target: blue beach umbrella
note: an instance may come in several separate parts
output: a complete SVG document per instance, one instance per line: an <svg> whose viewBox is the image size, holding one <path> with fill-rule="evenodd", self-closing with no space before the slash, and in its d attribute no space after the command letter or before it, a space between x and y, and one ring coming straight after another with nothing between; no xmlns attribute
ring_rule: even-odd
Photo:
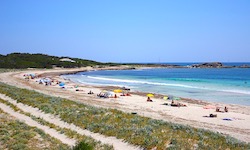
<svg viewBox="0 0 250 150"><path fill-rule="evenodd" d="M51 82L51 80L47 78L43 79L43 82L47 82L47 83Z"/></svg>
<svg viewBox="0 0 250 150"><path fill-rule="evenodd" d="M30 74L31 77L35 77L35 74Z"/></svg>
<svg viewBox="0 0 250 150"><path fill-rule="evenodd" d="M59 83L59 86L64 86L65 84L66 83L63 82Z"/></svg>

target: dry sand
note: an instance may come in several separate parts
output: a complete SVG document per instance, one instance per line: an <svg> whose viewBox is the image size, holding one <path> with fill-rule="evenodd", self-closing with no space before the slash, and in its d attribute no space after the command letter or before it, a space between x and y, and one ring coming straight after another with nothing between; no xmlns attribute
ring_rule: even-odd
<svg viewBox="0 0 250 150"><path fill-rule="evenodd" d="M211 103L189 99L185 99L180 101L182 103L187 105L187 107L172 107L168 105L162 105L162 104L171 102L158 98L153 98L153 102L146 102L146 96L142 96L146 93L133 92L132 97L128 96L124 97L120 96L119 98L102 99L97 97L95 93L99 93L103 88L112 88L112 87L97 87L85 85L79 85L78 89L82 90L84 91L75 91L74 86L77 84L70 81L65 80L58 76L65 73L70 73L89 70L95 70L89 67L88 68L74 69L41 70L34 70L19 72L14 72L4 73L0 74L0 81L19 87L24 88L32 89L42 93L65 98L100 107L113 108L121 110L125 112L135 112L140 115L172 122L188 125L195 127L207 129L214 131L220 132L234 137L243 141L250 142L250 106L231 105L218 103ZM55 79L66 82L66 88L62 89L58 86L48 86L40 85L34 80L27 81L23 79L23 73L35 73L39 74L43 76L49 76ZM207 104L214 105L223 107L226 106L230 109L228 113L223 113L215 112L215 109L203 109L203 106ZM217 118L202 117L207 116L212 113L217 114ZM95 94L93 95L88 95L89 90L92 90ZM233 121L228 121L222 120L224 118L231 118ZM110 69L120 69L118 68L107 68ZM126 67L121 68L126 70ZM137 95L133 93L139 93Z"/></svg>

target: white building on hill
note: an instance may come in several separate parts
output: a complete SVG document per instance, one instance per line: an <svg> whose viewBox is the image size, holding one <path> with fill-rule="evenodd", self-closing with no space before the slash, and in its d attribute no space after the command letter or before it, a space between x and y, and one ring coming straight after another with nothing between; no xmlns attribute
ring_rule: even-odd
<svg viewBox="0 0 250 150"><path fill-rule="evenodd" d="M64 61L71 62L75 63L75 61L71 59L67 58L63 58L61 59L60 60L60 61Z"/></svg>

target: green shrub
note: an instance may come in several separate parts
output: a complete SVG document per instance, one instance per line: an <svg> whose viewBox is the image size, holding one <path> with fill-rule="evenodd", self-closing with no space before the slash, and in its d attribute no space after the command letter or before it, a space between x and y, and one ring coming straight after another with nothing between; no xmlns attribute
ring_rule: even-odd
<svg viewBox="0 0 250 150"><path fill-rule="evenodd" d="M49 135L45 134L42 130L32 127L31 127L20 121L19 121L12 117L6 114L0 109L0 142L1 146L0 149L22 150L38 149L57 149L68 150L69 148L68 146L62 143L56 139L49 136ZM41 143L47 143L42 147L40 147L41 141L43 142ZM40 141L37 140L37 137L39 137Z"/></svg>
<svg viewBox="0 0 250 150"><path fill-rule="evenodd" d="M20 143L14 143L10 145L9 144L9 149L16 150L28 150L29 149L26 144Z"/></svg>
<svg viewBox="0 0 250 150"><path fill-rule="evenodd" d="M78 143L77 142L76 146L73 147L73 150L93 150L93 146L92 146L88 144L83 141L82 141Z"/></svg>

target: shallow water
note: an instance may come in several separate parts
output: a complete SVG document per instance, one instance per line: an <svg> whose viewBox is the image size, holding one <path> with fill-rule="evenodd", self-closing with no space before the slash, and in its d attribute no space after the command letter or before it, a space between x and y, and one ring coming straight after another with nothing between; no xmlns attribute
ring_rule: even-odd
<svg viewBox="0 0 250 150"><path fill-rule="evenodd" d="M159 69L131 70L98 71L84 72L72 75L65 75L62 77L68 78L75 82L94 85L107 85L124 86L129 87L134 90L157 93L166 94L183 97L215 102L220 102L232 104L250 105L250 69L241 69L237 68L229 69L181 69L174 68L170 69L164 68Z"/></svg>

